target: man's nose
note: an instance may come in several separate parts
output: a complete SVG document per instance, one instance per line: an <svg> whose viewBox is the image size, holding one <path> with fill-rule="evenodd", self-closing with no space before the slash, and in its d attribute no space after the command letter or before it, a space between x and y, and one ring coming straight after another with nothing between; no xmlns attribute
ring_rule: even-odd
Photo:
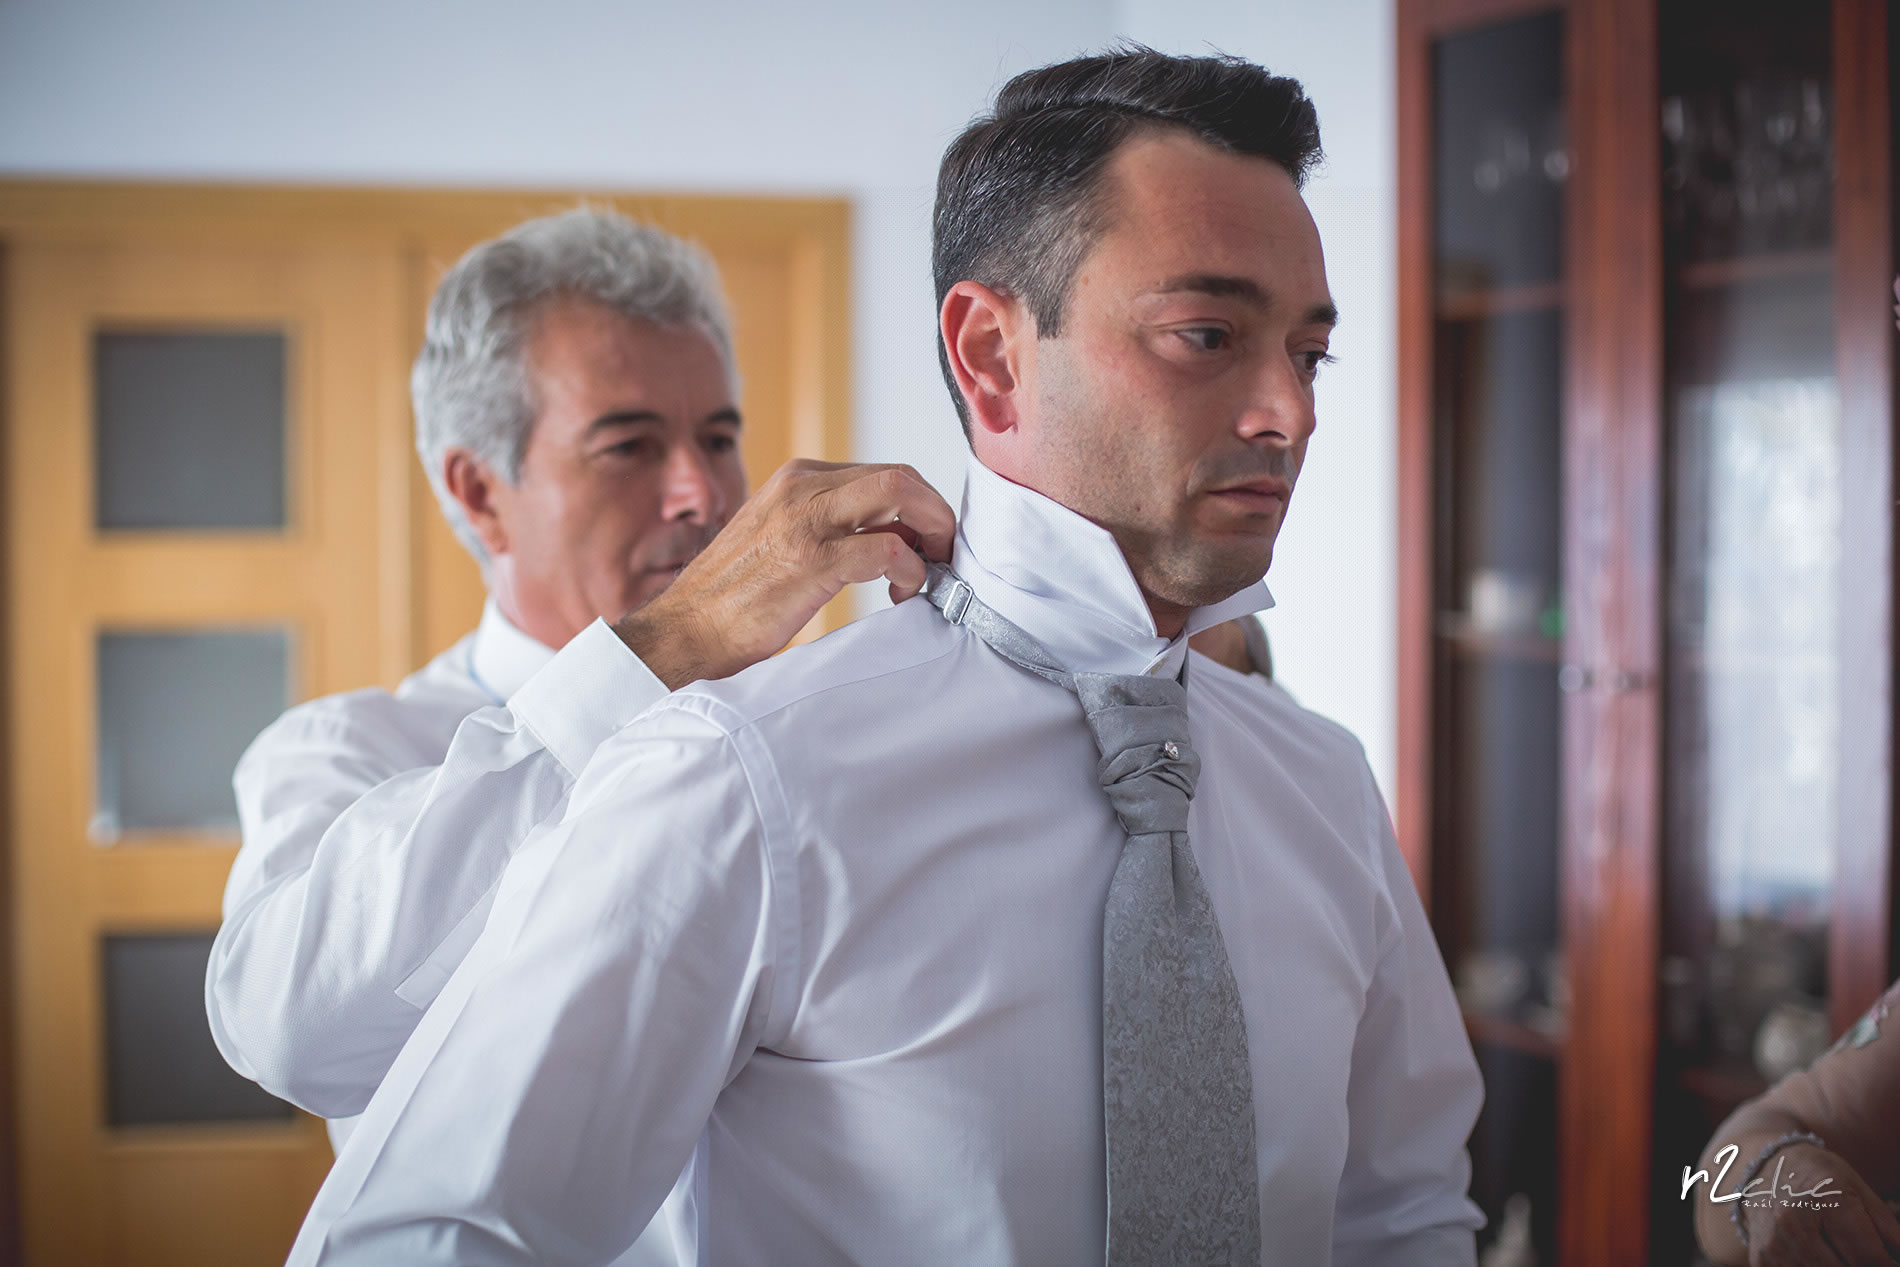
<svg viewBox="0 0 1900 1267"><path fill-rule="evenodd" d="M1292 357L1274 357L1260 370L1239 423L1240 435L1246 439L1278 440L1288 445L1301 446L1308 440L1316 426L1311 380L1304 373L1298 361Z"/></svg>
<svg viewBox="0 0 1900 1267"><path fill-rule="evenodd" d="M709 456L696 443L675 445L668 458L663 495L662 511L664 519L701 523L721 522L726 510L724 495L713 475Z"/></svg>

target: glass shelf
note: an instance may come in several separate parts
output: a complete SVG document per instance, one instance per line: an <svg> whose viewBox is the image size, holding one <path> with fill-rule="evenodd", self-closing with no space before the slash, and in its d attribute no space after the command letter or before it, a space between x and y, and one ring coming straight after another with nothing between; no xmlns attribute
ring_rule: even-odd
<svg viewBox="0 0 1900 1267"><path fill-rule="evenodd" d="M1831 280L1834 270L1834 253L1826 248L1707 259L1683 264L1676 273L1677 284L1687 290L1702 290L1760 281L1790 279Z"/></svg>
<svg viewBox="0 0 1900 1267"><path fill-rule="evenodd" d="M1471 287L1441 290L1436 302L1437 315L1444 320L1472 320L1503 313L1547 311L1563 306L1565 290L1561 282L1552 282L1512 286Z"/></svg>
<svg viewBox="0 0 1900 1267"><path fill-rule="evenodd" d="M1563 659L1563 639L1532 631L1494 630L1479 627L1464 613L1440 615L1437 624L1436 635L1458 656L1470 658L1489 658L1536 663L1560 664Z"/></svg>

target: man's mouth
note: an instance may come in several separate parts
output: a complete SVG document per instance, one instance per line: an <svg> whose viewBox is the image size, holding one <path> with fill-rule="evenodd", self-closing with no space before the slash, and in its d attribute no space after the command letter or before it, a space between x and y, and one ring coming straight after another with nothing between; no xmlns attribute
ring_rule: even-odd
<svg viewBox="0 0 1900 1267"><path fill-rule="evenodd" d="M1211 490L1211 495L1236 508L1250 513L1263 514L1283 510L1289 501L1292 489L1289 482L1275 478L1264 478L1248 482Z"/></svg>

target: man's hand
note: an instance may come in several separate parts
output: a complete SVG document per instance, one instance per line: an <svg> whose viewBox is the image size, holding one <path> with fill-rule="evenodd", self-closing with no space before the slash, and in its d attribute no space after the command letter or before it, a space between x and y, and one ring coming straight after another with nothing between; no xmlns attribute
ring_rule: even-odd
<svg viewBox="0 0 1900 1267"><path fill-rule="evenodd" d="M1818 1187L1834 1194L1815 1202L1824 1208L1805 1208L1776 1199L1742 1213L1748 1228L1748 1262L1751 1267L1871 1267L1900 1262L1900 1223L1848 1162L1834 1154L1803 1144L1784 1149L1785 1169L1800 1180L1784 1186L1811 1191Z"/></svg>
<svg viewBox="0 0 1900 1267"><path fill-rule="evenodd" d="M955 529L954 515L945 500L909 466L836 464L799 459L788 463L769 478L702 552L659 597L615 623L614 630L668 688L729 676L779 651L844 585L887 578L893 603L913 596L925 584L926 568L913 546L935 561L949 560Z"/></svg>

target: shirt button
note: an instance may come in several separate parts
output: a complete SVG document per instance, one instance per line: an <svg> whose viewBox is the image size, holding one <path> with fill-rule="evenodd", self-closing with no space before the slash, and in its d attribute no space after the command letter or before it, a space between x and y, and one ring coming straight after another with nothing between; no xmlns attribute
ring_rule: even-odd
<svg viewBox="0 0 1900 1267"><path fill-rule="evenodd" d="M1163 746L1163 753L1171 760L1178 760L1180 757L1180 749L1178 744L1173 741L1167 741Z"/></svg>

